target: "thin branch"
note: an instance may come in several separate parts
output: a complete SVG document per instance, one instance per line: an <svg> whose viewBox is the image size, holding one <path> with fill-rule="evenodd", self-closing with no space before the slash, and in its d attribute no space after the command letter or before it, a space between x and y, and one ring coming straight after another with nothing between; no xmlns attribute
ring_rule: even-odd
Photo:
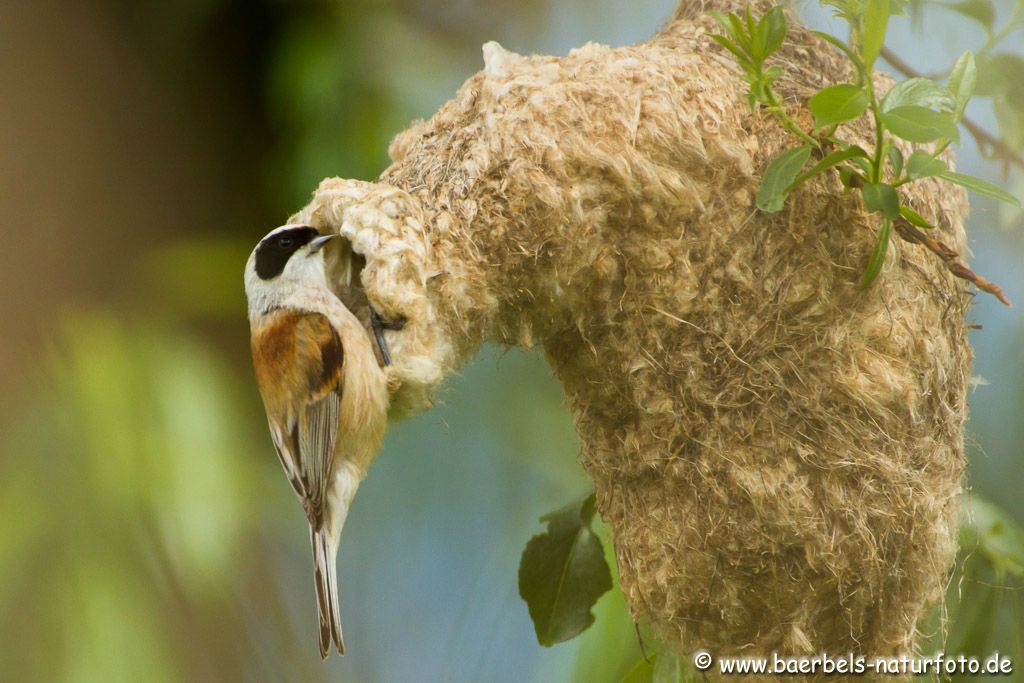
<svg viewBox="0 0 1024 683"><path fill-rule="evenodd" d="M1006 144L996 136L990 133L970 119L965 117L961 120L964 126L972 136L981 148L988 147L999 157L1024 169L1024 157ZM898 71L907 77L919 77L923 75L888 48L883 46L880 53L883 58Z"/></svg>
<svg viewBox="0 0 1024 683"><path fill-rule="evenodd" d="M955 276L973 283L979 289L995 296L1001 303L1012 308L1012 304L999 285L977 274L961 261L959 253L954 249L940 240L934 238L910 223L902 217L898 217L894 224L898 235L907 242L921 244L938 256L945 263L948 270Z"/></svg>

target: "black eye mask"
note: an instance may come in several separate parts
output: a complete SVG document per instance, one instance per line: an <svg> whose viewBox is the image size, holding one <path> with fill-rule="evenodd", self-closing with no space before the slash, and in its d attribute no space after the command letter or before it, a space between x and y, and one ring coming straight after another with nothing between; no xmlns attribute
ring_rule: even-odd
<svg viewBox="0 0 1024 683"><path fill-rule="evenodd" d="M255 270L260 279L265 280L273 279L281 274L292 255L307 244L321 234L312 226L297 226L274 234L260 242L256 250L255 263Z"/></svg>

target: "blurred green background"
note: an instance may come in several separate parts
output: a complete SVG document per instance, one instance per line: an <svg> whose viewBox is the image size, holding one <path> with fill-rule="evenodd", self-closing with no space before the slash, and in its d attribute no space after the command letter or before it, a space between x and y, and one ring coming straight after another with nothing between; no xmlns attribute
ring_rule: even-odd
<svg viewBox="0 0 1024 683"><path fill-rule="evenodd" d="M0 211L8 238L0 251L0 410L0 681L342 680L349 681L617 681L641 659L640 646L617 590L601 598L596 625L578 640L549 649L538 646L516 583L519 552L539 527L537 518L589 489L577 464L575 435L557 384L538 353L488 348L446 386L442 406L394 427L351 512L339 556L342 610L350 655L321 664L316 651L316 623L306 523L275 458L251 371L241 270L254 242L305 202L321 177L334 175L371 179L385 166L388 139L414 118L427 117L481 66L480 44L493 38L514 51L562 54L588 40L620 45L647 38L672 11L676 0L454 0L339 0L309 3L274 0L11 0L0 15ZM948 632L947 652L1008 653L1024 668L1023 542L1012 524L1024 522L1024 318L980 296L971 311L976 360L969 429L970 481L977 513L964 532L963 570L951 582L948 620L926 627L934 642ZM1019 217L975 198L970 226L976 268L1024 304L1024 237ZM942 72L962 50L985 43L983 27L951 12L934 11L918 24L896 22L887 44L924 72ZM984 160L966 135L961 168L1020 190L1019 175ZM814 2L803 13L814 26L840 30ZM995 130L991 102L980 100L968 114ZM1019 31L1004 48L1022 51Z"/></svg>

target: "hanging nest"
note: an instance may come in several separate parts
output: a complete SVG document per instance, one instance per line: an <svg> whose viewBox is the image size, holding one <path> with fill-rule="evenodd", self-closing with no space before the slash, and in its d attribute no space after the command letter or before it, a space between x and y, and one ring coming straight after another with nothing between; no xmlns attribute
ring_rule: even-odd
<svg viewBox="0 0 1024 683"><path fill-rule="evenodd" d="M370 300L384 318L406 318L404 330L386 333L396 363L389 368L398 413L425 409L438 385L486 341L527 346L540 342L566 393L582 442L581 462L595 484L599 511L612 529L621 583L635 618L645 620L678 652L813 654L823 652L892 655L913 651L917 622L942 596L955 552L956 512L964 465L965 390L971 356L963 317L971 296L941 262L921 246L894 240L877 284L865 293L857 289L880 223L828 173L792 194L783 212L769 215L755 209L754 198L766 164L796 141L768 116L751 112L735 61L706 37L718 28L702 9L735 10L746 2L688 3L651 41L619 49L589 43L563 58L514 55L492 42L484 46L485 65L434 116L399 134L389 148L394 163L373 183L328 178L294 220L341 232L356 256L335 267L340 292L355 307ZM793 25L776 61L786 74L776 85L795 118L806 120L805 100L820 88L853 77L840 54L804 29ZM962 253L967 202L962 190L930 179L900 189L906 203L937 226L937 237ZM872 147L872 123L863 117L840 131L853 142Z"/></svg>

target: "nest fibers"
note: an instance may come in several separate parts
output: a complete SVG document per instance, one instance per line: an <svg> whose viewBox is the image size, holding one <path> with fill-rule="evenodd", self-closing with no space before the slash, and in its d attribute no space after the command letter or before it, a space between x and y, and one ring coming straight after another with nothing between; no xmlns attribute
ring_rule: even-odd
<svg viewBox="0 0 1024 683"><path fill-rule="evenodd" d="M493 42L484 46L485 64L435 116L398 135L389 149L394 162L375 183L328 178L294 219L341 232L358 256L360 290L386 318L406 317L405 330L387 333L396 363L389 370L399 412L427 408L433 390L485 341L529 346L538 340L565 389L582 441L581 461L596 486L599 511L612 528L621 581L632 610L680 653L700 646L716 653L904 653L913 650L917 621L941 597L955 551L955 515L964 465L965 388L971 356L963 319L969 295L926 249L895 240L878 282L868 293L856 290L880 225L830 174L793 194L782 213L767 215L753 207L760 177L769 160L796 142L767 115L751 114L735 61L706 38L716 25L691 3L647 43L616 49L590 43L562 58L514 55ZM839 54L801 27L792 27L777 62L786 71L777 88L796 117L814 90L852 77ZM901 189L907 202L936 225L943 241L962 251L965 196L961 190L928 179ZM869 120L844 125L841 134L870 146Z"/></svg>

